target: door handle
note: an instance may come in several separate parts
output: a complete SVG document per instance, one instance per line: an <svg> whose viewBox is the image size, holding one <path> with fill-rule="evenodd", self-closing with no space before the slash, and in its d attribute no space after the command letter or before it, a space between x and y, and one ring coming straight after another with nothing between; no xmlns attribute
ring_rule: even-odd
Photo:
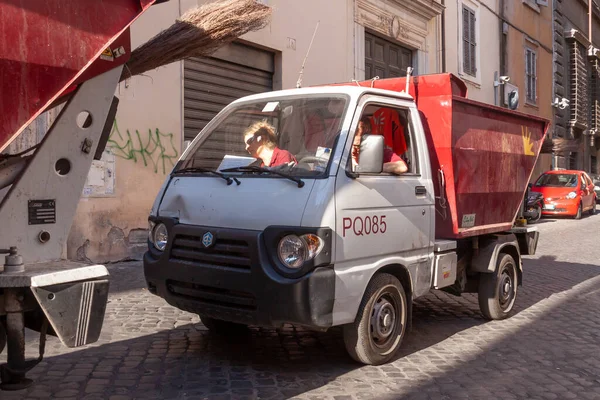
<svg viewBox="0 0 600 400"><path fill-rule="evenodd" d="M415 195L418 196L422 196L427 194L427 189L423 186L416 186L415 189Z"/></svg>

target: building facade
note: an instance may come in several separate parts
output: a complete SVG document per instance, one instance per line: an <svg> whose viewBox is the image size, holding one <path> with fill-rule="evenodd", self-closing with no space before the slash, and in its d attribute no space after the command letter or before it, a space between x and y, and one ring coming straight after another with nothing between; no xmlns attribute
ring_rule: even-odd
<svg viewBox="0 0 600 400"><path fill-rule="evenodd" d="M86 184L67 246L66 253L70 259L103 262L141 257L146 247L148 214L157 192L185 147L224 106L242 96L266 91L296 87L302 66L314 34L314 41L307 58L302 78L302 86L377 77L382 78L405 75L407 66L414 68L413 74L440 72L442 68L441 47L442 5L436 1L362 0L329 0L326 7L318 0L295 2L280 0L262 0L274 9L271 23L263 30L251 33L207 58L195 58L172 64L122 82L117 91L120 102L112 133L102 160L94 163ZM136 47L170 25L187 10L207 2L203 0L173 0L153 7L132 26L132 46Z"/></svg>
<svg viewBox="0 0 600 400"><path fill-rule="evenodd" d="M581 0L553 0L554 10L553 17L554 29L554 71L555 79L554 94L557 101L555 108L555 119L556 127L553 138L553 151L555 168L584 170L593 175L600 174L600 131L600 61L600 10L597 3L593 3L591 37L588 11L589 2Z"/></svg>
<svg viewBox="0 0 600 400"><path fill-rule="evenodd" d="M494 86L494 76L500 72L500 46L501 40L500 31L499 0L446 0L444 14L444 45L445 70L458 76L468 85L468 98L486 103L501 105L498 88Z"/></svg>
<svg viewBox="0 0 600 400"><path fill-rule="evenodd" d="M552 65L553 53L552 6L545 0L523 0L518 2L510 1L501 1L500 14L502 18L502 46L500 56L501 66L500 75L510 76L510 85L502 85L504 104L508 99L506 95L514 87L518 87L519 99L518 111L539 116L552 122L554 116L552 104L553 98L553 84L554 78ZM531 179L536 179L542 173L552 168L552 155L548 152L541 153ZM546 140L550 141L555 126L551 123Z"/></svg>

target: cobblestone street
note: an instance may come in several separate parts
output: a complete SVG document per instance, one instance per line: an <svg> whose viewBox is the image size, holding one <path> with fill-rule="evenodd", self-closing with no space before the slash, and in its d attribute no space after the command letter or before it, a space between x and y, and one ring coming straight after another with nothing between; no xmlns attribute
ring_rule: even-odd
<svg viewBox="0 0 600 400"><path fill-rule="evenodd" d="M174 309L145 290L141 262L109 266L112 277L111 296L101 340L93 346L69 351L55 338L49 338L45 360L28 375L37 382L25 392L0 392L1 400L33 398L114 399L277 399L284 398L344 400L353 399L600 399L600 218L599 214L582 220L543 220L538 224L541 234L537 255L524 260L524 284L519 294L517 314L506 321L488 322L482 318L474 294L458 298L437 291L418 301L414 311L414 323L395 362L379 367L364 367L355 363L346 355L339 330L317 333L287 327L281 331L252 329L250 333L235 339L214 337L201 325L197 316ZM28 356L35 357L37 336L30 334Z"/></svg>

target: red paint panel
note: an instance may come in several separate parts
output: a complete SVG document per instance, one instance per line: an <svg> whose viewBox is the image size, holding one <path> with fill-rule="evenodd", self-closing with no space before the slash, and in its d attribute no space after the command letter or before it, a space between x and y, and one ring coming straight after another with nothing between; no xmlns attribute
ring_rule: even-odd
<svg viewBox="0 0 600 400"><path fill-rule="evenodd" d="M0 151L4 149L25 127L71 86L82 80L76 81L87 69L86 80L127 61L130 51L128 26L155 1L146 0L142 3L138 0L63 0L59 1L37 0L1 0L0 5L0 79L2 86L0 97ZM105 61L98 57L109 44L113 49L123 45L128 53L111 61Z"/></svg>
<svg viewBox="0 0 600 400"><path fill-rule="evenodd" d="M538 117L516 112L467 99L467 86L458 78L449 73L412 77L408 91L415 99L426 134L434 177L436 196L443 196L447 201L446 208L441 207L440 201L436 200L436 238L460 238L503 231L511 228L524 195L550 122ZM393 78L381 80L360 82L361 86L397 91L405 90L406 78ZM445 174L445 192L440 194L440 169ZM347 83L343 85L356 85L356 83Z"/></svg>

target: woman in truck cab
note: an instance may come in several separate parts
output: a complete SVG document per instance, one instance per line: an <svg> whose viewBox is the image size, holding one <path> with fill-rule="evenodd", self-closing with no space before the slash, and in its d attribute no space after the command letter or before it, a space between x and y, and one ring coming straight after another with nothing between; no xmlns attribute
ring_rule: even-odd
<svg viewBox="0 0 600 400"><path fill-rule="evenodd" d="M399 156L389 147L385 145L384 149L383 166L383 172L399 175L408 172L408 167L404 160ZM363 135L372 133L372 126L370 118L364 115L359 122L356 134L354 138L352 149L352 155L353 161L357 166L360 152L360 146Z"/></svg>
<svg viewBox="0 0 600 400"><path fill-rule="evenodd" d="M244 132L244 136L245 148L251 156L257 158L260 162L260 167L272 167L285 164L296 163L297 161L293 155L286 150L280 149L277 145L277 138L274 127L264 120L253 124Z"/></svg>

